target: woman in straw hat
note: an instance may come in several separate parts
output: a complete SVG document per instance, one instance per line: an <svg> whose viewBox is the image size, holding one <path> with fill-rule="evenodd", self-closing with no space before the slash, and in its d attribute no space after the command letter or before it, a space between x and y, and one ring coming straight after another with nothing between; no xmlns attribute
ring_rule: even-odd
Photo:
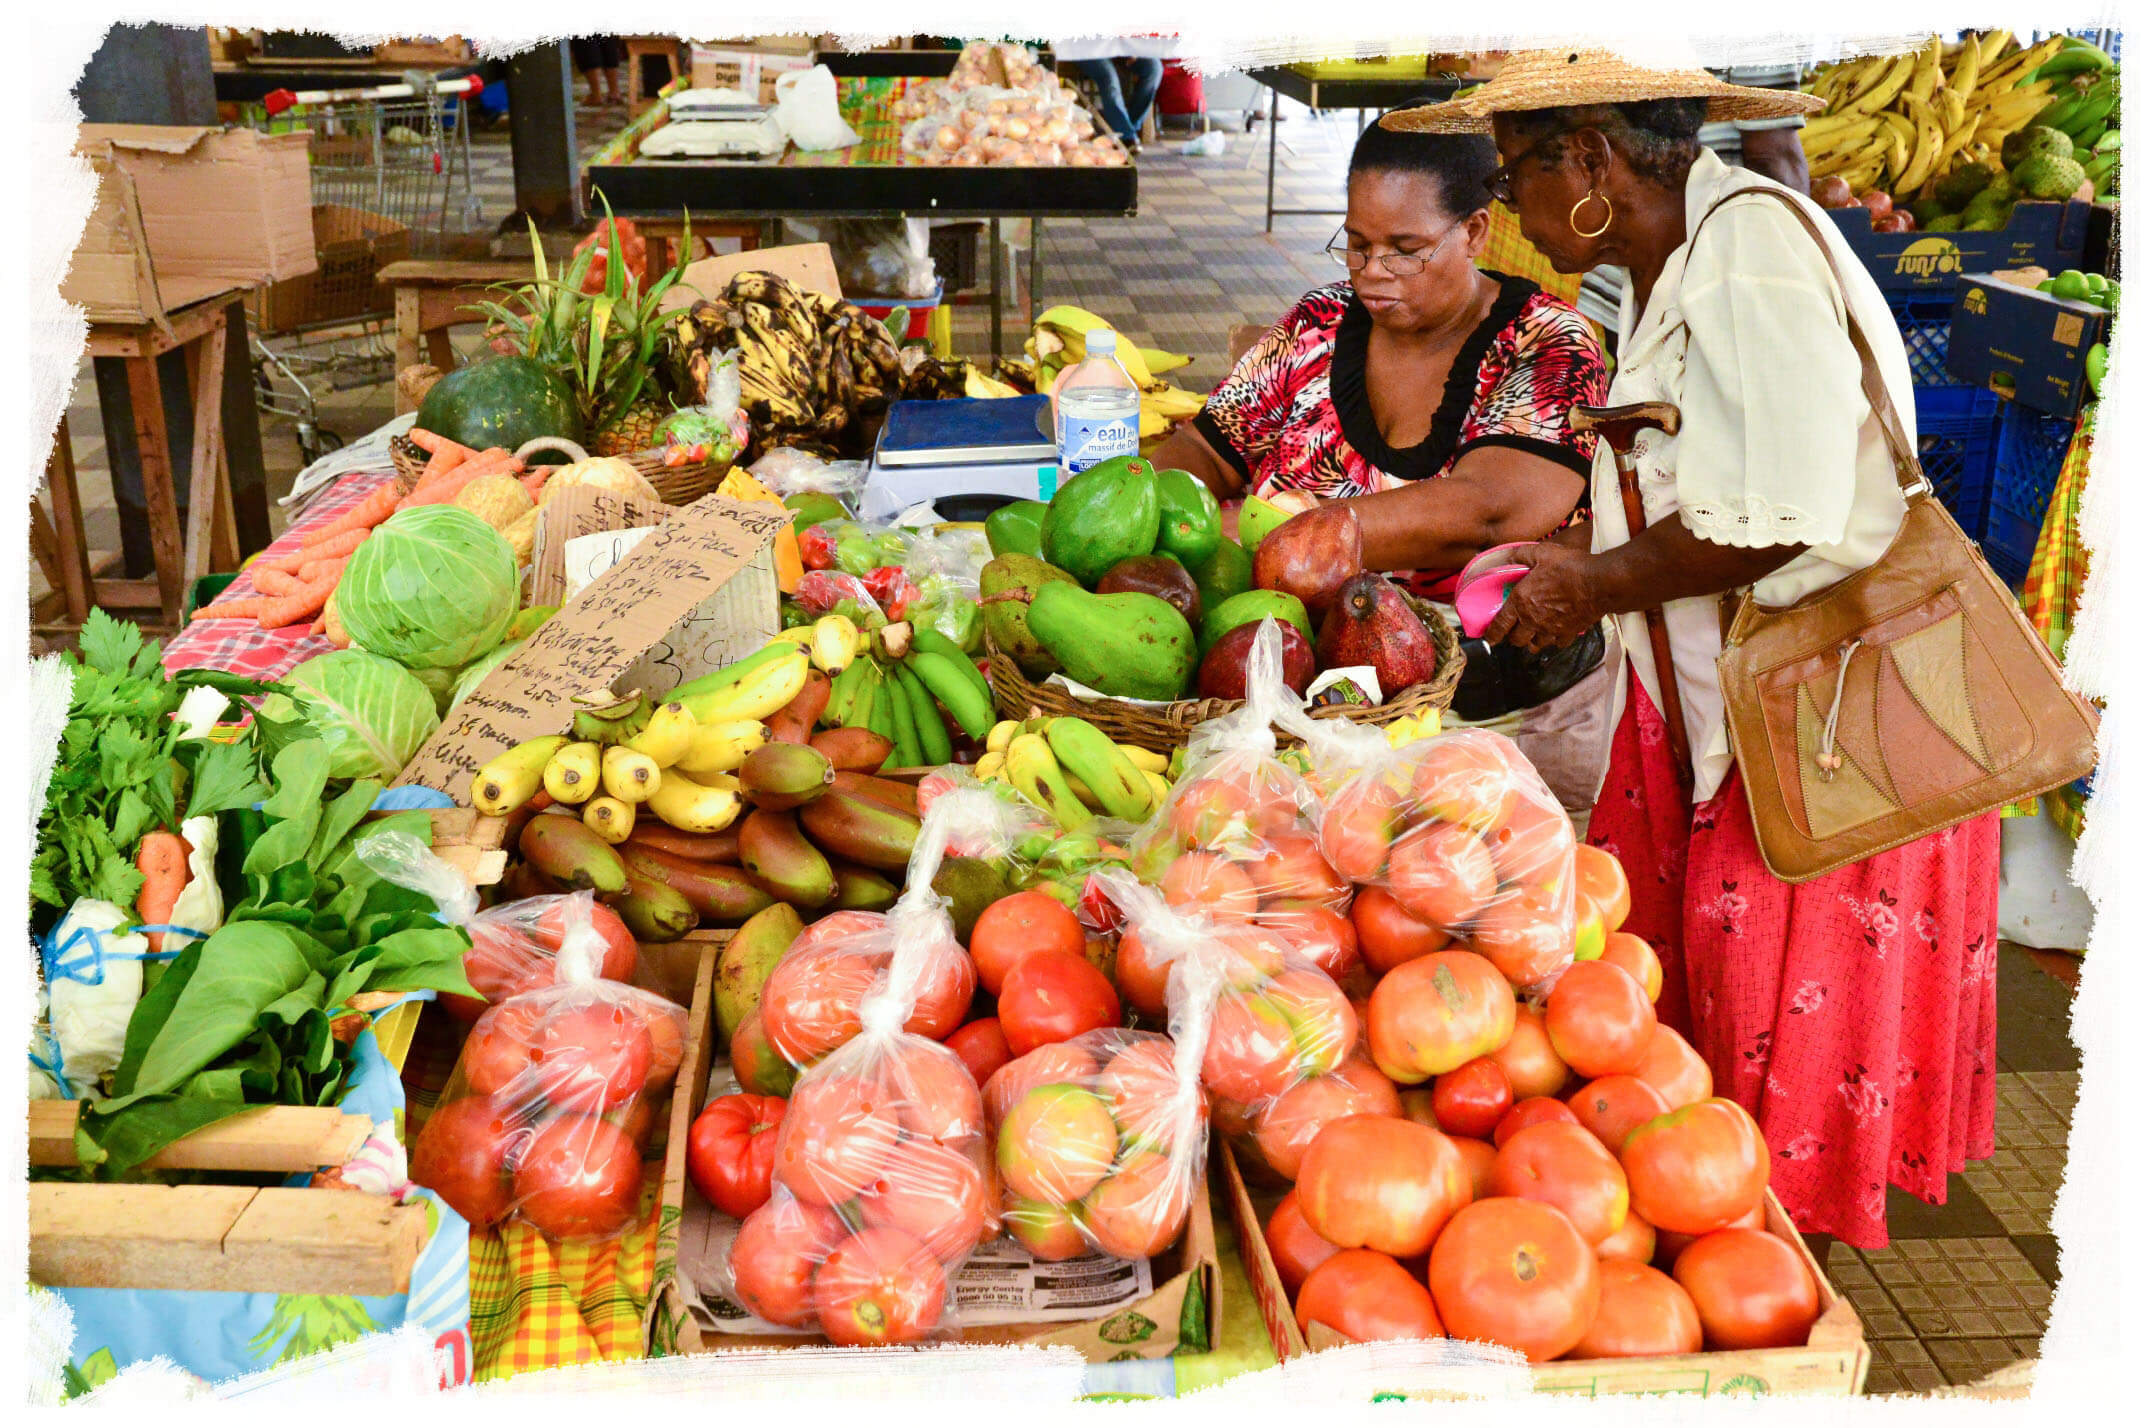
<svg viewBox="0 0 2140 1428"><path fill-rule="evenodd" d="M1898 531L1904 506L1842 313L1849 304L1914 442L1907 352L1878 289L1823 213L1768 179L1725 165L1695 140L1704 120L1768 117L1818 107L1809 95L1731 87L1689 62L1640 66L1617 54L1576 50L1517 55L1491 82L1453 101L1384 117L1400 130L1492 132L1501 161L1489 185L1518 215L1524 235L1564 273L1612 263L1628 271L1611 404L1666 402L1678 409L1676 437L1654 427L1632 443L1645 528L1631 536L1612 453L1601 448L1593 472L1592 526L1536 547L1487 639L1551 649L1606 617L1615 618L1634 678L1621 680L1613 753L1587 836L1626 865L1635 897L1627 929L1651 941L1667 968L1660 1017L1687 1035L1714 1073L1716 1089L1756 1115L1772 1149L1772 1184L1801 1229L1867 1248L1885 1245L1888 1184L1942 1204L1947 1175L1993 1150L1998 821L1992 814L1793 887L1770 875L1760 855L1719 698L1720 599L1748 587L1764 606L1789 605L1878 560ZM1644 610L1662 606L1672 681L1660 687ZM1837 267L1781 202L1741 194L1769 187L1812 214Z"/></svg>

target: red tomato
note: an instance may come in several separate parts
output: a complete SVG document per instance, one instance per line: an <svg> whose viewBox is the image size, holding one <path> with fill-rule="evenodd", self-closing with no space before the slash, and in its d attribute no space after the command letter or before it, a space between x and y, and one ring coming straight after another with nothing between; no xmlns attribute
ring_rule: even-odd
<svg viewBox="0 0 2140 1428"><path fill-rule="evenodd" d="M1446 949L1450 939L1445 931L1410 914L1385 887L1371 885L1358 889L1350 913L1358 936L1363 962L1375 973L1383 976L1404 962Z"/></svg>
<svg viewBox="0 0 2140 1428"><path fill-rule="evenodd" d="M829 1252L847 1236L847 1230L833 1210L780 1195L745 1219L730 1249L730 1275L737 1300L754 1315L770 1323L791 1328L806 1327L813 1313L812 1286L817 1268Z"/></svg>
<svg viewBox="0 0 2140 1428"><path fill-rule="evenodd" d="M1320 851L1336 872L1351 883L1370 883L1386 874L1390 849L1402 825L1398 794L1378 778L1361 777L1351 780L1332 797L1326 807L1319 829Z"/></svg>
<svg viewBox="0 0 2140 1428"><path fill-rule="evenodd" d="M1475 1058L1490 1055L1508 1042L1515 1025L1515 998L1507 982L1487 960L1471 952L1445 950L1403 963L1377 983L1370 1000L1368 1030L1370 1050L1378 1066L1396 1082L1410 1084L1449 1072Z"/></svg>
<svg viewBox="0 0 2140 1428"><path fill-rule="evenodd" d="M1326 904L1296 898L1265 902L1256 917L1257 925L1274 931L1333 980L1339 980L1360 964L1359 938L1353 922Z"/></svg>
<svg viewBox="0 0 2140 1428"><path fill-rule="evenodd" d="M942 943L931 948L916 993L915 1007L903 1029L912 1035L940 1041L963 1023L970 1008L976 984L976 973L970 957L955 943Z"/></svg>
<svg viewBox="0 0 2140 1428"><path fill-rule="evenodd" d="M937 1260L949 1266L963 1260L980 1241L987 1210L987 1190L981 1170L968 1155L922 1139L900 1143L888 1155L879 1178L860 1200L860 1214L866 1227L894 1227L920 1240Z"/></svg>
<svg viewBox="0 0 2140 1428"><path fill-rule="evenodd" d="M1289 1181L1297 1178L1309 1146L1325 1126L1353 1115L1403 1116L1396 1087L1368 1061L1354 1056L1329 1075L1300 1081L1271 1102L1255 1119L1254 1140L1271 1170Z"/></svg>
<svg viewBox="0 0 2140 1428"><path fill-rule="evenodd" d="M1050 1084L1088 1085L1099 1072L1099 1064L1092 1054L1079 1046L1065 1043L1052 1043L1010 1062L990 1078L983 1091L984 1109L989 1126L1000 1126L1011 1110L1031 1089Z"/></svg>
<svg viewBox="0 0 2140 1428"><path fill-rule="evenodd" d="M1714 1097L1647 1122L1630 1133L1620 1151L1634 1209L1659 1229L1688 1234L1703 1234L1724 1228L1761 1206L1770 1168L1769 1153L1758 1126L1742 1108L1730 1101Z"/></svg>
<svg viewBox="0 0 2140 1428"><path fill-rule="evenodd" d="M915 1342L926 1335L941 1320L947 1286L944 1268L915 1237L895 1228L865 1229L833 1249L817 1272L813 1291L820 1327L833 1344L859 1346Z"/></svg>
<svg viewBox="0 0 2140 1428"><path fill-rule="evenodd" d="M1113 1164L1121 1140L1106 1102L1092 1092L1078 1086L1044 1085L1030 1092L1013 1107L1003 1123L997 1142L997 1164L1007 1190L1018 1196L1066 1206L1080 1199L1106 1176Z"/></svg>
<svg viewBox="0 0 2140 1428"><path fill-rule="evenodd" d="M512 1207L511 1164L534 1131L516 1119L498 1097L476 1096L446 1104L428 1118L409 1156L409 1180L432 1189L475 1228L486 1228L504 1219Z"/></svg>
<svg viewBox="0 0 2140 1428"><path fill-rule="evenodd" d="M1818 1286L1812 1271L1785 1240L1761 1230L1729 1228L1702 1236L1677 1256L1672 1276L1691 1298L1707 1347L1716 1351L1803 1346L1819 1313Z"/></svg>
<svg viewBox="0 0 2140 1428"><path fill-rule="evenodd" d="M1519 1003L1510 1039L1489 1057L1507 1074L1513 1095L1518 1101L1558 1095L1569 1081L1569 1069L1552 1048L1543 1013L1528 1004Z"/></svg>
<svg viewBox="0 0 2140 1428"><path fill-rule="evenodd" d="M754 1008L739 1023L731 1039L730 1058L739 1084L745 1093L785 1097L792 1092L796 1079L796 1069L784 1060L774 1048L764 1030L761 1012Z"/></svg>
<svg viewBox="0 0 2140 1428"><path fill-rule="evenodd" d="M1468 1137L1451 1136L1451 1142L1456 1146L1471 1179L1473 1200L1489 1195L1488 1182L1499 1152L1490 1141Z"/></svg>
<svg viewBox="0 0 2140 1428"><path fill-rule="evenodd" d="M538 960L522 939L502 924L502 920L479 916L467 925L472 945L463 958L464 975L480 996L472 998L441 992L438 1001L456 1021L471 1025L488 1007L518 993L529 981Z"/></svg>
<svg viewBox="0 0 2140 1428"><path fill-rule="evenodd" d="M1600 960L1571 965L1554 985L1546 1005L1546 1027L1555 1051L1577 1074L1591 1078L1635 1073L1641 1063L1657 1024L1654 1007L1641 987L1618 967Z"/></svg>
<svg viewBox="0 0 2140 1428"><path fill-rule="evenodd" d="M1653 1004L1662 991L1663 973L1660 959L1647 942L1632 934L1615 931L1606 937L1599 960L1618 966L1637 981Z"/></svg>
<svg viewBox="0 0 2140 1428"><path fill-rule="evenodd" d="M1298 900L1330 906L1342 906L1351 893L1351 882L1339 876L1318 850L1313 838L1304 832L1275 834L1252 856L1243 859L1243 865L1262 902Z"/></svg>
<svg viewBox="0 0 2140 1428"><path fill-rule="evenodd" d="M556 1117L539 1128L518 1161L515 1173L515 1196L519 1215L535 1228L553 1238L601 1238L625 1229L637 1215L644 1168L638 1149L620 1129L594 1117L568 1114Z"/></svg>
<svg viewBox="0 0 2140 1428"><path fill-rule="evenodd" d="M720 1097L706 1105L690 1129L687 1150L687 1172L700 1194L721 1211L740 1219L764 1204L770 1195L776 1133L787 1106L783 1099L738 1094Z"/></svg>
<svg viewBox="0 0 2140 1428"><path fill-rule="evenodd" d="M1410 796L1417 810L1435 819L1482 831L1501 823L1516 794L1511 773L1522 757L1511 741L1485 731L1466 730L1422 743L1414 760Z"/></svg>
<svg viewBox="0 0 2140 1428"><path fill-rule="evenodd" d="M1489 1182L1489 1194L1539 1201L1559 1208L1593 1246L1620 1230L1628 1212L1628 1190L1623 1170L1597 1138L1578 1125L1547 1122L1514 1133L1499 1150Z"/></svg>
<svg viewBox="0 0 2140 1428"><path fill-rule="evenodd" d="M1449 1134L1476 1138L1488 1136L1516 1102L1509 1078L1501 1066L1488 1056L1467 1062L1434 1080L1432 1092L1436 1121Z"/></svg>
<svg viewBox="0 0 2140 1428"><path fill-rule="evenodd" d="M1189 1172L1161 1153L1133 1153L1086 1195L1082 1207L1082 1226L1101 1251L1125 1259L1150 1258L1174 1243L1187 1219L1194 1185Z"/></svg>
<svg viewBox="0 0 2140 1428"><path fill-rule="evenodd" d="M1649 1264L1657 1254L1658 1236L1654 1228L1630 1209L1620 1229L1595 1245L1600 1262L1611 1260L1628 1260L1643 1264Z"/></svg>
<svg viewBox="0 0 2140 1428"><path fill-rule="evenodd" d="M1485 844L1472 832L1450 823L1432 823L1415 828L1398 839L1390 855L1389 888L1400 904L1415 917L1443 928L1457 928L1471 921L1493 898L1498 884L1494 864Z"/></svg>
<svg viewBox="0 0 2140 1428"><path fill-rule="evenodd" d="M1166 991L1169 965L1155 961L1135 928L1123 932L1117 946L1114 979L1123 1000L1145 1017L1159 1019L1166 1016Z"/></svg>
<svg viewBox="0 0 2140 1428"><path fill-rule="evenodd" d="M909 1136L963 1149L978 1142L986 1130L979 1091L958 1055L933 1043L915 1042L889 1051L880 1072L884 1084L896 1096L899 1123Z"/></svg>
<svg viewBox="0 0 2140 1428"><path fill-rule="evenodd" d="M1088 1031L1119 1025L1122 1016L1119 998L1106 977L1081 955L1047 952L1029 955L1010 970L998 1000L998 1013L1010 1051L1020 1057L1045 1044L1068 1041Z"/></svg>
<svg viewBox="0 0 2140 1428"><path fill-rule="evenodd" d="M1695 1303L1685 1290L1670 1277L1648 1265L1626 1259L1601 1259L1598 1274L1600 1290L1598 1310L1589 1329L1567 1356L1572 1359L1588 1359L1691 1354L1702 1350L1703 1334Z"/></svg>
<svg viewBox="0 0 2140 1428"><path fill-rule="evenodd" d="M645 1083L651 1092L664 1091L672 1085L682 1059L684 1041L688 1031L688 1014L681 1008L665 1002L657 1003L649 997L631 1007L639 1016L649 1039L651 1055Z"/></svg>
<svg viewBox="0 0 2140 1428"><path fill-rule="evenodd" d="M1468 938L1472 948L1489 959L1515 986L1527 987L1539 984L1573 959L1575 948L1575 907L1565 889L1525 884L1496 897L1477 918Z"/></svg>
<svg viewBox="0 0 2140 1428"><path fill-rule="evenodd" d="M1399 1099L1405 1119L1440 1131L1440 1124L1433 1107L1432 1091L1429 1086L1399 1088Z"/></svg>
<svg viewBox="0 0 2140 1428"><path fill-rule="evenodd" d="M1289 1299L1296 1297L1305 1279L1320 1264L1339 1252L1339 1248L1315 1233L1299 1210L1297 1191L1289 1190L1272 1211L1265 1229L1265 1238L1275 1267Z"/></svg>
<svg viewBox="0 0 2140 1428"><path fill-rule="evenodd" d="M515 1001L494 1006L479 1019L466 1040L462 1054L462 1071L469 1088L479 1095L491 1095L502 1091L530 1068L542 1034L543 1010L531 1002ZM514 1089L516 1099L526 1099L534 1094L531 1083Z"/></svg>
<svg viewBox="0 0 2140 1428"><path fill-rule="evenodd" d="M1611 1076L1592 1081L1570 1096L1568 1100L1577 1120L1616 1156L1631 1132L1638 1126L1666 1113L1670 1109L1654 1087L1634 1076Z"/></svg>
<svg viewBox="0 0 2140 1428"><path fill-rule="evenodd" d="M1254 917L1259 901L1255 885L1245 867L1215 854L1196 852L1182 854L1170 864L1161 882L1161 892L1167 902L1219 921L1247 921Z"/></svg>
<svg viewBox="0 0 2140 1428"><path fill-rule="evenodd" d="M1297 1080L1295 1028L1277 1005L1262 995L1223 996L1216 1006L1202 1066L1201 1076L1214 1095L1247 1106L1255 1106L1281 1093Z"/></svg>
<svg viewBox="0 0 2140 1428"><path fill-rule="evenodd" d="M1215 775L1206 775L1180 785L1173 791L1170 824L1176 836L1190 846L1204 846L1216 841L1229 831L1229 826L1244 824L1251 808L1259 800L1239 779Z"/></svg>
<svg viewBox="0 0 2140 1428"><path fill-rule="evenodd" d="M646 1022L634 1007L618 1002L602 1001L554 1013L545 1021L538 1055L536 1084L543 1099L560 1108L596 1115L638 1096L646 1084L654 1053Z"/></svg>
<svg viewBox="0 0 2140 1428"><path fill-rule="evenodd" d="M1249 924L1226 924L1214 930L1213 940L1217 945L1212 958L1227 988L1238 991L1254 991L1285 970L1287 965L1287 950L1279 938L1266 929Z"/></svg>
<svg viewBox="0 0 2140 1428"><path fill-rule="evenodd" d="M968 1023L946 1038L944 1044L956 1054L965 1065L977 1086L984 1086L994 1073L1013 1059L999 1019L991 1017Z"/></svg>
<svg viewBox="0 0 2140 1428"><path fill-rule="evenodd" d="M1470 1177L1455 1146L1441 1133L1396 1117L1354 1116L1331 1123L1313 1140L1302 1163L1297 1188L1301 1210L1316 1233L1340 1247L1375 1249L1399 1258L1422 1254L1433 1242L1453 1213L1470 1201Z"/></svg>
<svg viewBox="0 0 2140 1428"><path fill-rule="evenodd" d="M1428 1289L1391 1256L1370 1250L1348 1249L1333 1254L1308 1274L1298 1293L1296 1317L1304 1334L1311 1324L1320 1324L1354 1342L1442 1338L1447 1335Z"/></svg>
<svg viewBox="0 0 2140 1428"><path fill-rule="evenodd" d="M1513 1135L1531 1126L1543 1123L1556 1122L1579 1125L1574 1113L1565 1103L1549 1098L1540 1097L1519 1101L1493 1130L1493 1141L1497 1148L1504 1146Z"/></svg>
<svg viewBox="0 0 2140 1428"><path fill-rule="evenodd" d="M1575 850L1576 885L1578 893L1588 898L1597 910L1607 934L1617 933L1631 911L1631 891L1627 877L1618 859L1607 850L1582 843Z"/></svg>
<svg viewBox="0 0 2140 1428"><path fill-rule="evenodd" d="M638 944L618 913L601 902L581 902L577 896L561 899L543 911L536 923L537 937L542 946L554 956L562 947L564 937L578 926L588 925L599 940L600 952L599 975L602 979L629 983L636 969L639 953ZM555 961L541 985L554 984Z"/></svg>
<svg viewBox="0 0 2140 1428"><path fill-rule="evenodd" d="M875 1181L881 1175L887 1154L901 1133L897 1099L874 1081L849 1076L807 1080L798 1085L788 1107L775 1152L774 1177L799 1198L821 1205L843 1204Z"/></svg>
<svg viewBox="0 0 2140 1428"><path fill-rule="evenodd" d="M1049 951L1082 957L1086 934L1075 916L1052 896L1037 890L1014 894L990 905L976 921L969 944L981 986L994 996L1001 993L1005 976L1018 961L1032 952Z"/></svg>
<svg viewBox="0 0 2140 1428"><path fill-rule="evenodd" d="M1669 1273L1680 1253L1702 1236L1652 1229L1655 1247L1650 1261ZM1750 1229L1765 1229L1767 1224L1765 1206L1758 1206L1746 1215L1734 1221L1727 1228Z"/></svg>
<svg viewBox="0 0 2140 1428"><path fill-rule="evenodd" d="M1634 1074L1655 1088L1669 1109L1677 1110L1713 1096L1713 1080L1709 1067L1679 1033L1668 1026L1659 1024Z"/></svg>
<svg viewBox="0 0 2140 1428"><path fill-rule="evenodd" d="M1037 1259L1046 1262L1057 1262L1081 1257L1089 1253L1091 1248L1078 1224L1072 1208L1011 1195L1006 1198L1002 1219L1005 1231Z"/></svg>
<svg viewBox="0 0 2140 1428"><path fill-rule="evenodd" d="M877 979L878 967L872 959L856 953L813 951L800 955L793 948L768 977L761 994L760 1013L766 1034L778 1056L792 1065L806 1066L852 1039L860 1031L859 1006Z"/></svg>
<svg viewBox="0 0 2140 1428"><path fill-rule="evenodd" d="M1431 1254L1428 1285L1451 1337L1501 1344L1522 1353L1533 1363L1555 1359L1579 1343L1596 1316L1600 1295L1598 1264L1591 1246L1559 1210L1537 1201L1490 1197L1460 1209L1444 1229Z"/></svg>
<svg viewBox="0 0 2140 1428"><path fill-rule="evenodd" d="M1296 1075L1313 1076L1324 1074L1340 1065L1353 1051L1359 1039L1359 1020L1350 1002L1330 978L1311 968L1301 968L1276 975L1262 988L1262 995L1292 1027L1294 1047L1293 1065Z"/></svg>
<svg viewBox="0 0 2140 1428"><path fill-rule="evenodd" d="M1097 1088L1111 1108L1123 1146L1168 1151L1180 1135L1200 1139L1206 1100L1200 1084L1190 1105L1195 1120L1183 1123L1184 1112L1177 1107L1178 1073L1171 1041L1157 1035L1133 1041L1114 1056L1100 1076Z"/></svg>

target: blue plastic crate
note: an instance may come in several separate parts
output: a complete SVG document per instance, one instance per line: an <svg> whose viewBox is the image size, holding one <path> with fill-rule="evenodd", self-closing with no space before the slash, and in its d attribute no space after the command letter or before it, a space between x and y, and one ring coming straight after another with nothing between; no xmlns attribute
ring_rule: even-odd
<svg viewBox="0 0 2140 1428"><path fill-rule="evenodd" d="M1891 291L1885 294L1907 350L1913 385L1921 389L1962 385L1945 370L1954 295L1951 288L1928 291Z"/></svg>
<svg viewBox="0 0 2140 1428"><path fill-rule="evenodd" d="M2010 584L2021 583L2031 562L2049 501L2074 432L2075 423L2006 402L2000 415L1997 451L1992 474L1985 531L1979 542L1992 569Z"/></svg>
<svg viewBox="0 0 2140 1428"><path fill-rule="evenodd" d="M1998 437L2000 399L1981 387L1918 387L1915 392L1919 460L1938 497L1965 533L1981 542L1986 522Z"/></svg>

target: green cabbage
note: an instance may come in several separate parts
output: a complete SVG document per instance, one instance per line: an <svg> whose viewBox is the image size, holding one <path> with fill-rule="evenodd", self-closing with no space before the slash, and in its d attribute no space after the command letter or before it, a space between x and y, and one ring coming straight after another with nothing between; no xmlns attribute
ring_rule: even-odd
<svg viewBox="0 0 2140 1428"><path fill-rule="evenodd" d="M382 524L353 554L336 591L337 610L353 644L410 668L456 669L497 646L519 607L518 572L510 544L480 517L452 505L434 504L407 509Z"/></svg>
<svg viewBox="0 0 2140 1428"><path fill-rule="evenodd" d="M448 717L500 665L521 647L523 640L511 640L472 662L457 674L445 713Z"/></svg>
<svg viewBox="0 0 2140 1428"><path fill-rule="evenodd" d="M408 670L427 690L432 697L436 711L443 716L450 702L459 673L458 669L434 667L416 667Z"/></svg>
<svg viewBox="0 0 2140 1428"><path fill-rule="evenodd" d="M294 668L285 681L307 719L329 749L330 777L393 779L438 726L440 717L432 694L416 676L391 660L360 650L342 650L315 657Z"/></svg>

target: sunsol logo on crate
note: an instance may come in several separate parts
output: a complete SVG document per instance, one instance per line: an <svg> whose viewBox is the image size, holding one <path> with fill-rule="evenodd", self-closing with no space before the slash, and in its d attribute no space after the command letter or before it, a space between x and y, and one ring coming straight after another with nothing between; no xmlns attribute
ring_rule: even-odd
<svg viewBox="0 0 2140 1428"><path fill-rule="evenodd" d="M1921 279L1960 273L1964 267L1962 255L1955 241L1939 236L1926 236L1908 245L1896 258L1895 275Z"/></svg>

